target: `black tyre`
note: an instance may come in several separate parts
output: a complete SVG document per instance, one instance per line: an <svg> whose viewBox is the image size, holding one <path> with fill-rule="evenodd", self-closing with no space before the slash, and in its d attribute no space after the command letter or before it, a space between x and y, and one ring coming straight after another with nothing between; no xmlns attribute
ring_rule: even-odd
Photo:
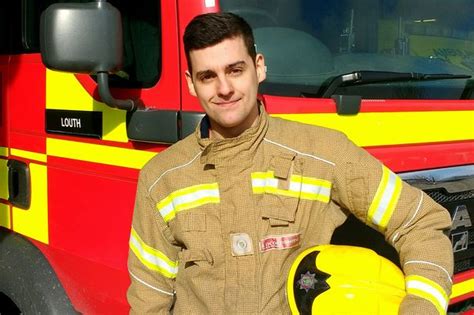
<svg viewBox="0 0 474 315"><path fill-rule="evenodd" d="M12 305L12 301L22 314L77 314L74 310L62 286L50 265L41 252L31 243L21 236L5 229L0 228L0 292L3 294L2 298L8 302L8 309L2 310L2 306L0 303L0 313L3 314L13 309Z"/></svg>

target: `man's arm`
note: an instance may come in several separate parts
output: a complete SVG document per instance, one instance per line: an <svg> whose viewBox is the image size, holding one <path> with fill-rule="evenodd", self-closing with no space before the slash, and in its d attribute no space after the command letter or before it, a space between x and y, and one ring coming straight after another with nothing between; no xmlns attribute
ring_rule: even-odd
<svg viewBox="0 0 474 315"><path fill-rule="evenodd" d="M447 234L451 225L450 213L421 191L405 183L395 174L365 151L356 146L348 140L343 155L336 165L335 200L355 214L362 221L378 230L385 235L385 239L398 251L405 276L407 295L400 306L400 314L445 314L447 307L452 284L451 279L453 267L453 256L451 244Z"/></svg>
<svg viewBox="0 0 474 315"><path fill-rule="evenodd" d="M168 229L156 210L153 202L150 197L142 173L139 180L132 225L130 240L130 248L128 261L128 265L131 282L127 295L128 301L131 307L131 314L168 314L174 302L174 282L177 272L177 250L171 243L171 237Z"/></svg>

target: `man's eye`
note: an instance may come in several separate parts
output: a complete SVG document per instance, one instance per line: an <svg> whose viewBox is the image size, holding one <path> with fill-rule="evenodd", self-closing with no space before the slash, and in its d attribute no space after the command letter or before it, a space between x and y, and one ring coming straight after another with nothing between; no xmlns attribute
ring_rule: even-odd
<svg viewBox="0 0 474 315"><path fill-rule="evenodd" d="M238 68L233 68L235 69L231 69L230 74L233 75L240 75L243 71L242 69Z"/></svg>
<svg viewBox="0 0 474 315"><path fill-rule="evenodd" d="M200 78L201 81L206 82L212 80L213 77L215 77L211 74L205 74L207 75L202 75Z"/></svg>

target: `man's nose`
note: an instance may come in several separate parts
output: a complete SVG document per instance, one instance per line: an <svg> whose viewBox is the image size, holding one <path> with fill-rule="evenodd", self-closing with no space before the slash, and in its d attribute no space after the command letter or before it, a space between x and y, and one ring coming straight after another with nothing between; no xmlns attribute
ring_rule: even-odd
<svg viewBox="0 0 474 315"><path fill-rule="evenodd" d="M217 91L219 96L227 96L233 93L233 89L232 82L225 76L221 77L220 76L218 80L218 84Z"/></svg>

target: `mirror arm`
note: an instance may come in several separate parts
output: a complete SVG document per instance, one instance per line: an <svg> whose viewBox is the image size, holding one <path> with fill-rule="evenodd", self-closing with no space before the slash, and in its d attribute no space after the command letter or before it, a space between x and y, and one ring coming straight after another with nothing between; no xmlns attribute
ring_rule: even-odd
<svg viewBox="0 0 474 315"><path fill-rule="evenodd" d="M109 106L113 108L121 109L122 110L131 111L135 110L137 106L133 100L129 99L121 100L123 99L116 99L111 95L109 87L109 78L107 72L97 72L97 78L99 94L103 102Z"/></svg>

